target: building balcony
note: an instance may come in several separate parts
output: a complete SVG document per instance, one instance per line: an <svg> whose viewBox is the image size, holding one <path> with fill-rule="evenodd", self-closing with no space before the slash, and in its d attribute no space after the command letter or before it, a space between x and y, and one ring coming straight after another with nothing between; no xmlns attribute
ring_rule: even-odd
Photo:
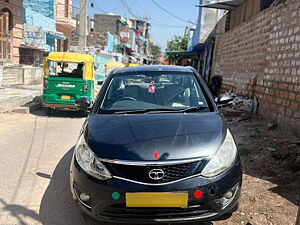
<svg viewBox="0 0 300 225"><path fill-rule="evenodd" d="M55 18L56 24L60 24L59 25L64 27L69 30L75 30L76 26L76 21L74 18L74 14L73 9L71 6L67 6L63 4L57 4L56 7L56 11Z"/></svg>

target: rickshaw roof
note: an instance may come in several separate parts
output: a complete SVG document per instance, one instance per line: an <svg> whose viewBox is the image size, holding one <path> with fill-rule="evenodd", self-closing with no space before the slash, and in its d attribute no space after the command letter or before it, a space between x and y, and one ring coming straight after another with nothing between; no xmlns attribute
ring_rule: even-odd
<svg viewBox="0 0 300 225"><path fill-rule="evenodd" d="M126 66L122 63L118 62L108 62L104 65L108 68L114 68L112 67L117 68L123 68Z"/></svg>
<svg viewBox="0 0 300 225"><path fill-rule="evenodd" d="M72 62L80 63L81 62L87 62L91 63L95 60L94 59L92 56L85 54L74 53L66 52L50 52L48 56L47 57L48 59L53 61Z"/></svg>

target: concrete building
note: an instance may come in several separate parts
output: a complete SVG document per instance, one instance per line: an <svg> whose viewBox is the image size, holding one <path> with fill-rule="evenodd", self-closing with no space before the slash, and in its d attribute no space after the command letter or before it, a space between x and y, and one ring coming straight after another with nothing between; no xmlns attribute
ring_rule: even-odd
<svg viewBox="0 0 300 225"><path fill-rule="evenodd" d="M150 33L149 35L150 24L146 22L146 20L129 19L121 17L120 15L110 14L95 14L94 19L90 19L88 23L89 24L87 42L88 46L88 50L91 54L96 53L122 53L122 59L124 63L150 63L150 52L149 48L151 40ZM78 31L72 33L72 43L71 49L76 52L78 43Z"/></svg>
<svg viewBox="0 0 300 225"><path fill-rule="evenodd" d="M23 36L23 9L21 0L12 0L8 1L0 1L0 27L4 28L0 30L0 62L9 63L19 63L19 59L20 55L19 52L19 48L21 44Z"/></svg>
<svg viewBox="0 0 300 225"><path fill-rule="evenodd" d="M95 14L94 17L94 32L97 33L104 33L108 32L112 34L113 35L119 35L120 29L120 27L122 23L122 21L125 22L125 20L120 18L122 17L120 15L108 14Z"/></svg>
<svg viewBox="0 0 300 225"><path fill-rule="evenodd" d="M24 14L25 21L24 28L24 35L23 44L20 52L21 54L20 63L25 64L32 64L37 65L42 64L42 51L57 51L57 40L65 40L66 38L63 33L56 31L56 26L54 6L54 0L23 0Z"/></svg>
<svg viewBox="0 0 300 225"><path fill-rule="evenodd" d="M213 76L217 75L222 76L223 81L222 86L223 92L231 90L236 91L243 91L251 97L256 96L259 101L259 113L268 120L278 124L282 128L294 131L299 137L300 135L300 39L300 25L299 21L300 9L300 0L294 0L277 1L269 0L253 0L239 1L235 0L230 3L237 3L236 7L222 6L229 11L217 24L214 41L215 43L211 75ZM211 6L220 7L223 5L218 4L212 4Z"/></svg>
<svg viewBox="0 0 300 225"><path fill-rule="evenodd" d="M224 10L220 10L211 8L202 8L201 29L200 27L200 38L199 42L202 43L204 43L207 38L214 28L219 20L224 16ZM202 2L205 4L209 4L216 1L212 0L206 0Z"/></svg>
<svg viewBox="0 0 300 225"><path fill-rule="evenodd" d="M57 42L57 51L69 51L70 47L70 44L71 34L76 28L76 21L73 12L72 0L54 0L55 17L56 25L56 30L59 32L63 33L66 38L65 40L58 39Z"/></svg>

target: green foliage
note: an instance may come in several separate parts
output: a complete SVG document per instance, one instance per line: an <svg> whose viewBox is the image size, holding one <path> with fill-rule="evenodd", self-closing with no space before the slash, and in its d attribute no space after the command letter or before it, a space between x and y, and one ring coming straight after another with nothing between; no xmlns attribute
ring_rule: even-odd
<svg viewBox="0 0 300 225"><path fill-rule="evenodd" d="M188 42L188 38L185 36L181 36L177 35L172 38L173 39L167 42L167 46L166 51L183 51L183 52L187 50ZM178 55L170 55L166 54L165 57L168 61L177 63L177 62L181 60L181 57Z"/></svg>
<svg viewBox="0 0 300 225"><path fill-rule="evenodd" d="M152 45L154 44L150 45L150 51L152 55L156 58L158 58L161 54L161 47L156 45Z"/></svg>

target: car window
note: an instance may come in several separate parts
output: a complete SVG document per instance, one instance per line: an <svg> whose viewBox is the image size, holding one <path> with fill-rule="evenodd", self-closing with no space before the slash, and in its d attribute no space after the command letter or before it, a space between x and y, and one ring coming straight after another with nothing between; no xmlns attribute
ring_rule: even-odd
<svg viewBox="0 0 300 225"><path fill-rule="evenodd" d="M68 62L64 62L50 61L49 59L48 64L49 76L52 77L79 78L83 78L84 72L84 68L85 64L83 63Z"/></svg>
<svg viewBox="0 0 300 225"><path fill-rule="evenodd" d="M198 81L193 73L189 72L180 72L176 73L172 72L146 72L143 73L115 75L111 80L101 104L100 109L107 111L123 111L153 109L161 109L180 110L192 107L208 107L207 102Z"/></svg>

